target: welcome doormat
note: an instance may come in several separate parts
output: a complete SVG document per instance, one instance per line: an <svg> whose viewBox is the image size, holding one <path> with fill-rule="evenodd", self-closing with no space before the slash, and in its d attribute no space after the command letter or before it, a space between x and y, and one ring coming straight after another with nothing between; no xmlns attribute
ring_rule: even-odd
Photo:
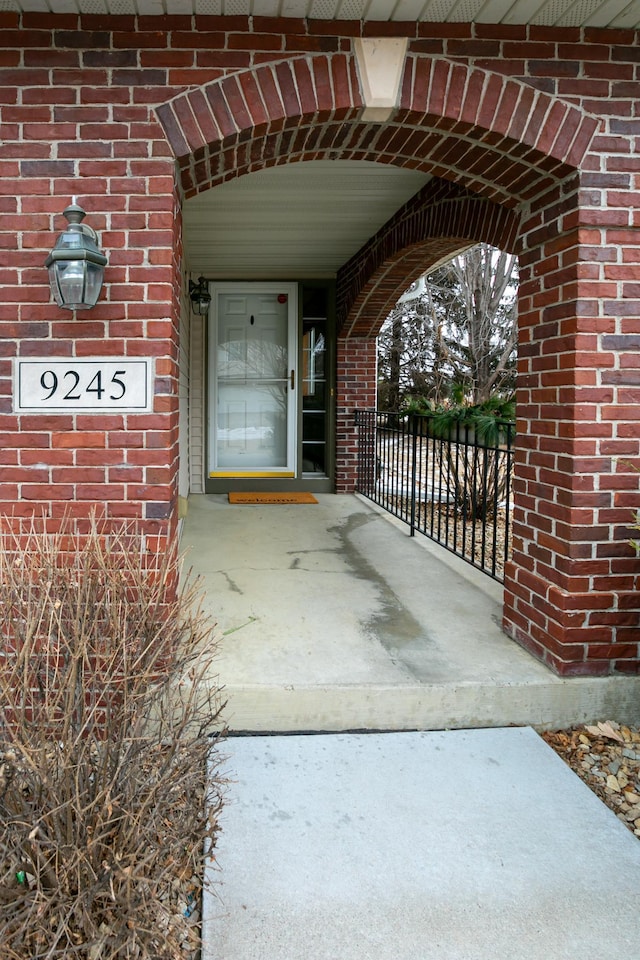
<svg viewBox="0 0 640 960"><path fill-rule="evenodd" d="M317 504L318 500L309 492L229 492L228 497L229 503L236 504L295 504L299 503L308 504Z"/></svg>

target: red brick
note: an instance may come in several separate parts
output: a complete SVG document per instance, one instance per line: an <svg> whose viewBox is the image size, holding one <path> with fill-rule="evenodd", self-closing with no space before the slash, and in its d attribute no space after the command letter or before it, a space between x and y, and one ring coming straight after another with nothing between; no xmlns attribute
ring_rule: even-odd
<svg viewBox="0 0 640 960"><path fill-rule="evenodd" d="M91 432L85 431L76 431L68 433L54 434L52 438L52 445L54 448L59 447L72 448L95 447L102 447L106 446L106 436L104 432L96 431ZM101 419L96 416L96 420Z"/></svg>

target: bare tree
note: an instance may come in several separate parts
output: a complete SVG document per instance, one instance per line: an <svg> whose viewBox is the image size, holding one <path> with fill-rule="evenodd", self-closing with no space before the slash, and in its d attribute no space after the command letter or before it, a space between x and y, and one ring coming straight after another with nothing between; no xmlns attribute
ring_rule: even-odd
<svg viewBox="0 0 640 960"><path fill-rule="evenodd" d="M460 255L415 285L415 296L404 296L385 322L379 338L379 404L384 409L398 409L407 398L426 398L437 403L456 395L466 396L474 403L484 402L493 392L508 392L514 387L517 330L516 317L517 262L515 257L485 244L481 244Z"/></svg>
<svg viewBox="0 0 640 960"><path fill-rule="evenodd" d="M452 260L449 267L456 280L456 298L460 307L451 311L449 318L449 339L450 359L457 371L459 381L467 384L474 404L486 402L493 391L512 388L517 338L515 291L516 257L485 244L480 244Z"/></svg>

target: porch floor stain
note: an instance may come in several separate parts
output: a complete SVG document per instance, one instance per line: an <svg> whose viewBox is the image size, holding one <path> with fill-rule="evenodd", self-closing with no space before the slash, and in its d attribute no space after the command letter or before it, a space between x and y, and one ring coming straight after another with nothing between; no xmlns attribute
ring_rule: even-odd
<svg viewBox="0 0 640 960"><path fill-rule="evenodd" d="M422 536L409 537L406 526L359 496L319 494L315 505L234 505L222 494L190 497L181 542L190 568L201 577L204 607L217 622L221 641L218 669L228 703L226 721L233 732L324 732L366 730L409 730L530 725L541 730L611 717L628 724L640 723L640 678L622 677L560 679L511 640L501 631L502 586Z"/></svg>

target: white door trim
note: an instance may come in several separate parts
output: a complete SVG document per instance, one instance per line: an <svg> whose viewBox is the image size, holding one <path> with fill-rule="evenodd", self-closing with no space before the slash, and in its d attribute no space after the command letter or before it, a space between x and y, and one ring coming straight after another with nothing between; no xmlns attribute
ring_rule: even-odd
<svg viewBox="0 0 640 960"><path fill-rule="evenodd" d="M240 282L236 281L216 282L210 282L209 287L212 299L209 316L208 359L208 398L207 402L208 424L208 464L207 475L211 478L294 478L297 474L297 444L298 417L297 408L298 378L297 364L298 350L298 286L297 282L263 281ZM276 293L287 297L288 339L288 365L289 387L287 395L287 462L285 466L266 469L230 469L217 465L217 425L216 398L218 394L216 344L218 300L219 293L245 292L249 294Z"/></svg>

